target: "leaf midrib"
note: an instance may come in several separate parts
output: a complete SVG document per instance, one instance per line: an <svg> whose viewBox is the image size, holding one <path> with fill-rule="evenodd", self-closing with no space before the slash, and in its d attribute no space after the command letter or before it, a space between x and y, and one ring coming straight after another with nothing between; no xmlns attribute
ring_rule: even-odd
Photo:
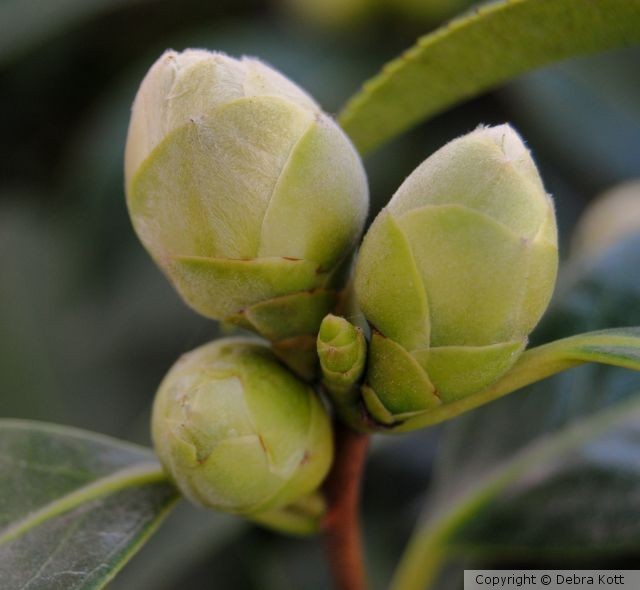
<svg viewBox="0 0 640 590"><path fill-rule="evenodd" d="M158 462L146 462L137 465L121 469L81 487L29 514L4 530L0 537L0 545L8 543L23 535L40 524L85 503L129 487L167 481L166 476Z"/></svg>

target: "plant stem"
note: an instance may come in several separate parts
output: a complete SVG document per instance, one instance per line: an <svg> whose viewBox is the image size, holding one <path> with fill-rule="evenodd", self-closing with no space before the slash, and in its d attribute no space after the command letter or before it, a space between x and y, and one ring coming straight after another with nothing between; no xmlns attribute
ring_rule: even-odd
<svg viewBox="0 0 640 590"><path fill-rule="evenodd" d="M329 507L323 525L327 553L336 590L364 590L367 586L359 513L360 488L369 441L369 436L355 431L337 420L335 426L336 448L336 456L334 464L325 485L325 489Z"/></svg>

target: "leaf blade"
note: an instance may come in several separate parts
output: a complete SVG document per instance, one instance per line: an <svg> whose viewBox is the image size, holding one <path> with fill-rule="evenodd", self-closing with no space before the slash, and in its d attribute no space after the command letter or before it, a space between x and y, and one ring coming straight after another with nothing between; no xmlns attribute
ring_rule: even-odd
<svg viewBox="0 0 640 590"><path fill-rule="evenodd" d="M531 467L575 450L619 428L626 423L640 424L640 394L603 412L582 419L544 440L534 442L472 486L469 492L452 500L448 510L437 510L438 518L426 522L415 532L396 572L391 590L416 590L427 587L428 583L433 580L448 551L452 548L447 545L474 514L489 505L497 496L529 471Z"/></svg>
<svg viewBox="0 0 640 590"><path fill-rule="evenodd" d="M0 577L5 588L102 588L146 541L177 500L177 492L167 481L161 467L147 449L76 429L19 420L0 420Z"/></svg>
<svg viewBox="0 0 640 590"><path fill-rule="evenodd" d="M367 153L414 124L527 71L555 61L640 42L640 0L593 0L587 3L581 0L503 0L480 8L419 39L416 45L394 60L386 64L380 73L368 81L347 103L339 116L339 122L361 153Z"/></svg>
<svg viewBox="0 0 640 590"><path fill-rule="evenodd" d="M7 527L0 535L0 545L10 542L48 520L56 517L68 511L85 502L89 502L109 493L118 491L124 488L138 484L161 482L166 478L155 462L130 468L126 468L81 487L29 514L24 518Z"/></svg>

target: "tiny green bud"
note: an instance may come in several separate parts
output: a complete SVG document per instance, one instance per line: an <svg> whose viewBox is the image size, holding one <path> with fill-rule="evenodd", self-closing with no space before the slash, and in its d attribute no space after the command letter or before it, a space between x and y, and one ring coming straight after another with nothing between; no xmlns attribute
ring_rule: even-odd
<svg viewBox="0 0 640 590"><path fill-rule="evenodd" d="M404 182L385 209L378 216L365 236L356 267L355 288L358 301L373 330L366 385L363 389L364 402L376 419L384 423L392 423L425 411L434 406L469 396L488 386L510 368L526 346L528 336L548 305L555 283L557 268L557 232L552 201L545 191L531 155L516 132L507 125L491 128L482 127L447 144L420 165Z"/></svg>
<svg viewBox="0 0 640 590"><path fill-rule="evenodd" d="M364 367L366 357L365 342L362 330L344 318L330 314L323 319L318 336L318 351L323 368L328 373L345 375L352 374L358 379Z"/></svg>
<svg viewBox="0 0 640 590"><path fill-rule="evenodd" d="M331 314L323 318L317 340L317 349L325 386L331 391L340 394L349 392L358 382L362 376L364 370L366 358L366 341L362 330L344 318Z"/></svg>
<svg viewBox="0 0 640 590"><path fill-rule="evenodd" d="M129 213L140 240L189 306L207 317L235 322L276 340L292 338L297 329L309 330L313 347L319 323L334 305L338 270L353 249L362 229L368 206L367 182L360 158L342 130L306 93L273 69L252 58L234 59L220 53L189 49L180 54L169 50L151 67L138 92L133 106L125 157L126 189ZM318 310L302 319L303 327L272 321L266 316L300 318L298 311L312 306Z"/></svg>
<svg viewBox="0 0 640 590"><path fill-rule="evenodd" d="M368 418L362 408L360 397L360 386L365 368L367 356L367 343L362 329L354 325L344 318L330 314L322 320L317 340L317 350L322 376L322 384L332 399L334 407L342 419L356 429L361 429L362 418Z"/></svg>
<svg viewBox="0 0 640 590"><path fill-rule="evenodd" d="M171 369L160 386L153 407L152 432L155 449L162 463L183 494L198 504L224 511L258 517L297 502L316 490L328 472L332 460L333 444L329 417L313 390L282 366L268 347L255 342L238 339L221 339L203 346L183 356Z"/></svg>

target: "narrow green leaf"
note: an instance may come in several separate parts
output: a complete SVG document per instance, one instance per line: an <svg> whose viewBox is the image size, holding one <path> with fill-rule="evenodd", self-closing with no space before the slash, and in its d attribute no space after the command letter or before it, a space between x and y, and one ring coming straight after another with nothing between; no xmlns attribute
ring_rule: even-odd
<svg viewBox="0 0 640 590"><path fill-rule="evenodd" d="M592 504L588 513L596 519L596 508L606 511L597 515L598 520L609 524L607 532L601 531L595 535L611 544L637 548L640 544L640 526L627 526L626 530L620 527L622 511L627 523L631 514L636 524L640 501L630 499L624 507L614 500L640 485L640 471L634 462L626 473L621 473L620 465L610 459L617 453L619 458L636 457L640 449L637 433L640 422L640 394L625 400L610 409L565 425L551 435L536 437L511 457L471 480L466 479L462 494L452 494L450 489L445 500L442 488L438 509L430 511L431 517L414 535L397 571L391 590L422 590L434 580L442 563L450 552L468 549L471 544L483 548L482 535L487 546L496 540L486 536L490 530L499 539L501 531L496 529L496 512L504 521L518 514L518 507L513 507L510 515L501 511L504 502L525 491L539 491L546 484L546 506L554 515L554 526L542 527L548 535L554 535L561 516L575 521L576 513L559 508L559 503L567 500L567 493L578 504L577 490L582 490L582 501ZM585 471L592 484L599 477L601 486L587 485L588 478L582 480L582 488L573 486L574 493L561 489L561 477L584 475ZM512 549L529 550L536 539L529 537L526 542L516 538L512 526L506 529L507 540L500 539L504 547L510 543ZM574 547L581 541L585 544L589 536L584 529L573 526ZM597 494L604 486L613 502L596 502ZM552 543L555 549L566 549L565 545L545 539L545 543ZM529 517L539 517L532 504L529 508ZM580 503L576 510L584 517L584 503ZM495 438L497 425L494 423L490 435ZM607 547L601 541L597 546L601 551Z"/></svg>
<svg viewBox="0 0 640 590"><path fill-rule="evenodd" d="M362 153L368 152L420 121L525 72L555 61L616 47L631 45L640 41L640 0L504 0L479 8L418 40L417 44L395 60L387 64L378 75L366 82L362 90L350 99L339 117L339 122Z"/></svg>
<svg viewBox="0 0 640 590"><path fill-rule="evenodd" d="M42 423L13 420L0 420L0 577L4 590L47 588L83 589L104 587L152 533L177 498L176 490L167 482L162 470L149 450L88 432Z"/></svg>
<svg viewBox="0 0 640 590"><path fill-rule="evenodd" d="M506 395L535 382L575 366L589 362L601 363L640 371L640 327L605 330L583 334L566 338L525 351L507 374L483 391L458 401L440 406L429 412L410 419L393 429L394 432L410 431L444 421Z"/></svg>

